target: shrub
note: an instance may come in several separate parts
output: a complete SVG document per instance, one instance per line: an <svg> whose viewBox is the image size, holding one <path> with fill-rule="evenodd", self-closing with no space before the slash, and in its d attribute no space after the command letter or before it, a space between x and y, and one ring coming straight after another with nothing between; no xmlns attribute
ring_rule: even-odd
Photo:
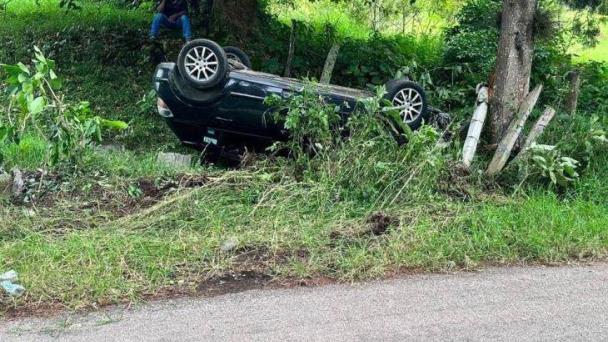
<svg viewBox="0 0 608 342"><path fill-rule="evenodd" d="M288 144L291 151L298 151L294 155L302 156L293 168L287 167L295 172L295 177L305 183L318 187L318 196L322 196L327 201L360 201L377 204L380 208L396 203L406 202L414 198L432 196L435 191L437 182L447 158L437 143L441 135L432 127L426 125L414 133L398 119L398 113L382 111L384 88L380 86L375 97L364 100L349 117L345 125L334 124L336 109L335 104L331 104L311 91L306 91L294 99L280 101L285 110L276 114L276 118L281 119L289 129L292 139ZM307 136L307 141L324 141L325 145L319 146L312 152L302 144L302 136ZM313 119L300 120L301 116L311 113L303 111L302 104L324 114L315 115ZM299 118L289 121L290 116ZM405 140L405 144L399 143Z"/></svg>
<svg viewBox="0 0 608 342"><path fill-rule="evenodd" d="M476 72L482 72L487 75L493 67L495 60L500 28L499 22L501 7L501 2L496 0L474 0L466 3L457 16L457 24L446 30L446 47L443 53L444 62L448 64L455 64L462 63L471 65Z"/></svg>
<svg viewBox="0 0 608 342"><path fill-rule="evenodd" d="M88 102L80 102L76 104L65 102L62 95L55 91L62 85L53 69L55 65L54 61L46 58L36 46L33 67L29 67L22 63L14 65L1 64L5 75L5 86L8 103L5 108L6 115L0 119L0 143L13 143L19 145L22 138L27 135L35 134L45 140L49 147L45 160L47 164L55 164L64 160L74 160L79 158L80 153L92 143L101 140L101 128L111 128L122 129L126 128L126 123L119 121L111 121L92 115Z"/></svg>

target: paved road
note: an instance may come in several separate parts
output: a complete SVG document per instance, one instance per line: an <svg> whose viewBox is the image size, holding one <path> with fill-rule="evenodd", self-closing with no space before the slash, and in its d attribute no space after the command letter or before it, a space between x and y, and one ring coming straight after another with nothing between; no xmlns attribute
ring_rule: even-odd
<svg viewBox="0 0 608 342"><path fill-rule="evenodd" d="M544 341L567 340L595 341L608 340L608 264L551 268L546 267L489 269L479 273L462 273L447 275L417 275L384 281L353 285L338 285L313 288L250 291L207 299L183 299L156 303L133 310L113 310L81 316L65 316L48 320L34 319L0 323L0 341L251 341L346 341L465 340Z"/></svg>

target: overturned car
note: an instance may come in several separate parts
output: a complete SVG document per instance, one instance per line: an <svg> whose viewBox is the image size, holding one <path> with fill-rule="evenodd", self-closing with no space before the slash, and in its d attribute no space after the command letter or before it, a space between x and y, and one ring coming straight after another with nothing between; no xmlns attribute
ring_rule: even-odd
<svg viewBox="0 0 608 342"><path fill-rule="evenodd" d="M305 85L303 81L251 70L251 64L247 54L235 47L223 47L212 41L201 38L190 42L181 49L176 63L162 63L157 66L154 76L154 85L157 95L158 114L163 117L182 143L199 148L210 146L224 147L238 143L254 142L258 144L268 144L278 140L286 140L289 136L282 123L268 120L268 113L273 110L265 101L266 97L273 95L288 97L293 94L302 91ZM387 82L385 98L392 104L391 109L398 110L401 118L410 128L417 129L427 118L427 100L424 90L417 84L406 79L398 79ZM374 96L371 92L332 85L317 85L315 90L329 102L339 106L341 117L346 119L355 109L360 100Z"/></svg>

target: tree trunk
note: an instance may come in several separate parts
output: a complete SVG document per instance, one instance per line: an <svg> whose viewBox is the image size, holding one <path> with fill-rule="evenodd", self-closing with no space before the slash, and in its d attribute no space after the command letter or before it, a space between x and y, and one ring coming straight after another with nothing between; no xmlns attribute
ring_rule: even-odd
<svg viewBox="0 0 608 342"><path fill-rule="evenodd" d="M503 0L501 29L495 73L496 77L495 89L490 93L494 96L490 99L491 116L490 125L492 142L499 142L521 103L529 92L530 80L534 46L534 16L536 12L537 0Z"/></svg>
<svg viewBox="0 0 608 342"><path fill-rule="evenodd" d="M340 45L336 42L334 42L327 56L326 60L320 81L320 83L324 84L328 84L330 83L334 67L339 53Z"/></svg>

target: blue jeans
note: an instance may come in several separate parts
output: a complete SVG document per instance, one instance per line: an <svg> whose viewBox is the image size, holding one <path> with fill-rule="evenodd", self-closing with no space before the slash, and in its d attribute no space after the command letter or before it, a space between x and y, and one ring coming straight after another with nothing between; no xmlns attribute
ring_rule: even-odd
<svg viewBox="0 0 608 342"><path fill-rule="evenodd" d="M167 16L161 13L156 13L153 18L150 33L150 38L158 38L161 27L172 29L177 29L181 28L183 33L184 38L187 40L191 39L192 35L190 19L187 15L183 15L174 22L170 22Z"/></svg>

